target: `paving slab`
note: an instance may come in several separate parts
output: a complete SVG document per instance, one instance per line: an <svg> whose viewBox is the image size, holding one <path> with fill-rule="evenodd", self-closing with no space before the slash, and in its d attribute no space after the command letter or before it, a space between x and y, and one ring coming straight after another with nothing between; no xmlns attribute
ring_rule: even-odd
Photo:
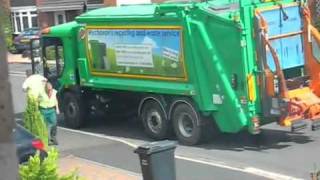
<svg viewBox="0 0 320 180"><path fill-rule="evenodd" d="M22 57L22 55L20 54L13 54L8 52L7 55L8 62L9 64L16 63L21 63L25 64L27 63L31 63L31 62L30 58Z"/></svg>
<svg viewBox="0 0 320 180"><path fill-rule="evenodd" d="M59 161L59 174L64 175L65 175L75 170L79 173L80 177L81 177L87 180L142 180L142 179L141 175L128 171L117 168L110 166L98 163L81 158L71 155L67 155L69 156L62 157Z"/></svg>

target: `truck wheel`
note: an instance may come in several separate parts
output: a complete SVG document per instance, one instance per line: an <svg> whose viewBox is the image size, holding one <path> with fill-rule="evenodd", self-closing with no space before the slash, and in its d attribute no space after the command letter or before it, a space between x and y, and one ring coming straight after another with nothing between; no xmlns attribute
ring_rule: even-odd
<svg viewBox="0 0 320 180"><path fill-rule="evenodd" d="M81 106L82 106L80 99L74 94L72 93L66 93L64 96L63 103L64 111L64 115L65 121L67 126L74 129L80 128L83 124L83 122L84 114L83 114Z"/></svg>
<svg viewBox="0 0 320 180"><path fill-rule="evenodd" d="M162 108L159 103L153 100L149 100L144 103L141 113L141 117L144 128L147 134L152 138L157 140L161 140L167 138L169 130L169 123L167 119L166 118L164 110Z"/></svg>
<svg viewBox="0 0 320 180"><path fill-rule="evenodd" d="M180 103L174 108L172 117L173 119L174 130L177 137L180 143L186 145L194 145L199 143L202 139L203 130L201 125L200 124L200 117L197 113L192 106L184 103Z"/></svg>

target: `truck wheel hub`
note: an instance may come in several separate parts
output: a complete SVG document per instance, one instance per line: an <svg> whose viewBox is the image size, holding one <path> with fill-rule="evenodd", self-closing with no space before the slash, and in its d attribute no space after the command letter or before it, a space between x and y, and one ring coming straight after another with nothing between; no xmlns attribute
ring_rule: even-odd
<svg viewBox="0 0 320 180"><path fill-rule="evenodd" d="M182 113L178 120L178 124L179 130L184 137L191 137L193 132L194 126L192 119L187 113L184 113L183 115Z"/></svg>
<svg viewBox="0 0 320 180"><path fill-rule="evenodd" d="M76 115L76 107L75 103L71 102L70 102L68 106L68 115L71 117L75 117Z"/></svg>
<svg viewBox="0 0 320 180"><path fill-rule="evenodd" d="M153 111L149 113L147 117L147 124L149 128L152 132L157 134L161 131L162 121L161 115L157 112L155 111Z"/></svg>

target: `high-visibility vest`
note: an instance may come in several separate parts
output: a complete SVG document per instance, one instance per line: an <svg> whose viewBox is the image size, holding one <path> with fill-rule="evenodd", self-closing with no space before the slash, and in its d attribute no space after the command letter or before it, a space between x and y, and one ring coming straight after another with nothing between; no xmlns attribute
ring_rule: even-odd
<svg viewBox="0 0 320 180"><path fill-rule="evenodd" d="M40 94L39 99L39 106L42 108L50 108L54 107L58 105L56 94L57 94L57 91L53 89L52 91L53 91L50 97L49 97L47 93L44 93L46 92Z"/></svg>

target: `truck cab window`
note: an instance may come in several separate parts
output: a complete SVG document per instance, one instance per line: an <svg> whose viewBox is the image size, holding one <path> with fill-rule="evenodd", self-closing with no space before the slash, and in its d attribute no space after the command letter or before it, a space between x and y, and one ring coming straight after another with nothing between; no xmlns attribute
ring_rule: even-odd
<svg viewBox="0 0 320 180"><path fill-rule="evenodd" d="M43 39L43 56L44 70L44 74L53 84L60 77L63 71L64 65L64 57L63 44L61 38L47 37Z"/></svg>

